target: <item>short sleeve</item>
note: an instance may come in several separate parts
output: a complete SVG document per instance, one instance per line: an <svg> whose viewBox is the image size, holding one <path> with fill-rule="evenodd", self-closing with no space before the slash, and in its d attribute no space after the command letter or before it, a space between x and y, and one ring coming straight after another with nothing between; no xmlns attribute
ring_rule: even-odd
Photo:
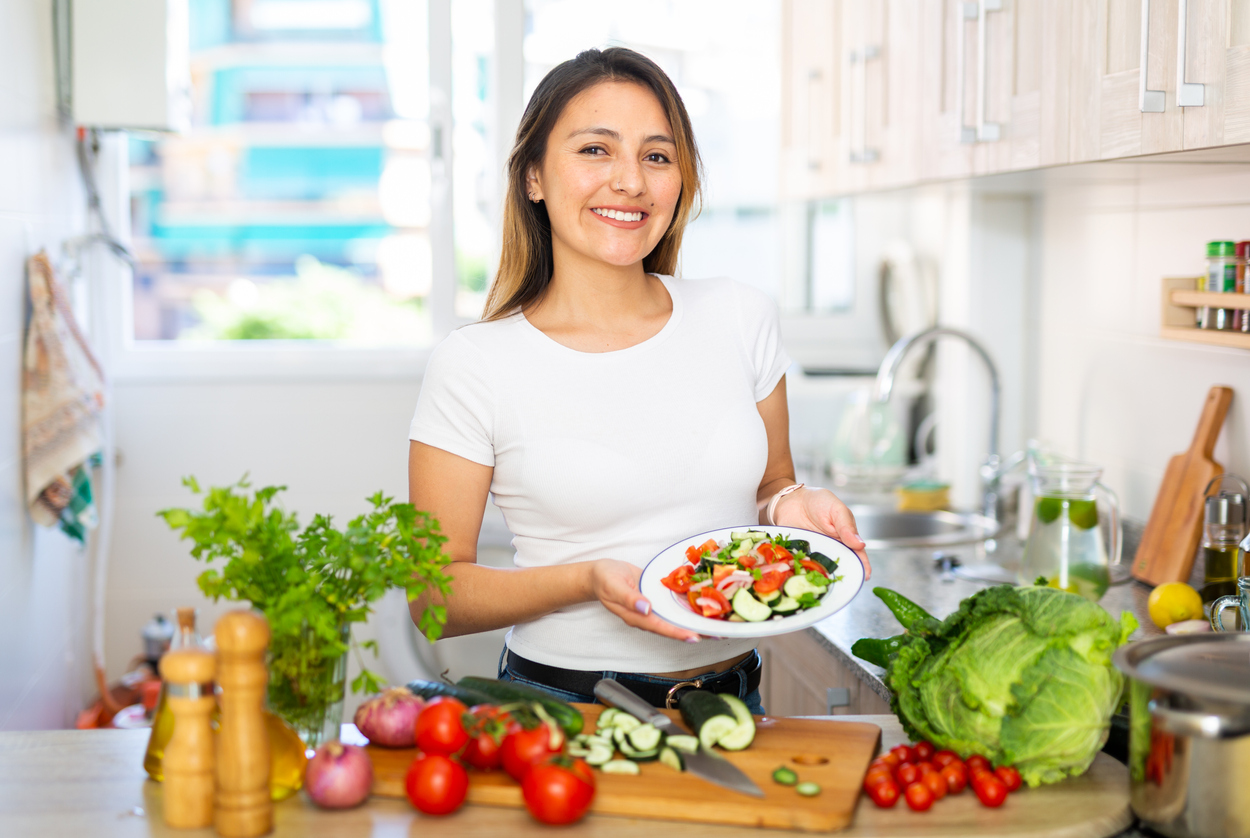
<svg viewBox="0 0 1250 838"><path fill-rule="evenodd" d="M792 363L782 344L779 313L776 304L764 293L757 288L734 282L745 350L754 374L754 396L758 403L769 396Z"/></svg>
<svg viewBox="0 0 1250 838"><path fill-rule="evenodd" d="M485 355L458 331L448 336L432 353L422 382L415 413L410 428L410 439L438 448L482 465L494 467L494 396Z"/></svg>

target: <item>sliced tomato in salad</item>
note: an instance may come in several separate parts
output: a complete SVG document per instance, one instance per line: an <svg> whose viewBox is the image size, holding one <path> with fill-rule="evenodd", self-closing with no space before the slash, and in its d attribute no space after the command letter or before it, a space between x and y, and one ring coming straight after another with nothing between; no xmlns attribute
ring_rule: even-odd
<svg viewBox="0 0 1250 838"><path fill-rule="evenodd" d="M677 593L688 593L691 584L690 579L693 573L693 567L689 565L681 565L674 569L672 573L665 577L661 580L662 584L667 588Z"/></svg>
<svg viewBox="0 0 1250 838"><path fill-rule="evenodd" d="M715 539L709 539L697 547L692 546L687 549L686 554L687 560L693 564L697 564L705 554L715 554L721 547Z"/></svg>
<svg viewBox="0 0 1250 838"><path fill-rule="evenodd" d="M773 570L764 572L759 579L754 582L754 590L760 594L770 594L780 589L784 583L785 577L780 571Z"/></svg>
<svg viewBox="0 0 1250 838"><path fill-rule="evenodd" d="M824 567L813 560L804 558L799 560L800 566L806 570L818 572L828 578L828 573Z"/></svg>
<svg viewBox="0 0 1250 838"><path fill-rule="evenodd" d="M689 591L687 595L692 608L698 613L705 617L714 618L719 617L732 611L730 603L724 595L713 587L709 586L697 591Z"/></svg>
<svg viewBox="0 0 1250 838"><path fill-rule="evenodd" d="M734 572L736 568L731 564L721 564L716 566L712 570L712 581L714 586L719 586L722 581Z"/></svg>
<svg viewBox="0 0 1250 838"><path fill-rule="evenodd" d="M755 546L756 553L767 563L773 563L793 560L793 556L784 546L766 542Z"/></svg>

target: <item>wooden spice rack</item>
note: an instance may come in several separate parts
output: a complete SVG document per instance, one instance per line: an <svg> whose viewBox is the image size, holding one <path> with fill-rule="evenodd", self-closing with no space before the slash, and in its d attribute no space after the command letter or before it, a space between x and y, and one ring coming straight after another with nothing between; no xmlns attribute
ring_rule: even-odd
<svg viewBox="0 0 1250 838"><path fill-rule="evenodd" d="M1250 294L1203 292L1194 290L1198 277L1177 277L1162 279L1161 336L1168 339L1188 341L1220 346L1250 349L1250 333L1199 329L1195 324L1197 309L1203 307L1231 309L1250 309Z"/></svg>

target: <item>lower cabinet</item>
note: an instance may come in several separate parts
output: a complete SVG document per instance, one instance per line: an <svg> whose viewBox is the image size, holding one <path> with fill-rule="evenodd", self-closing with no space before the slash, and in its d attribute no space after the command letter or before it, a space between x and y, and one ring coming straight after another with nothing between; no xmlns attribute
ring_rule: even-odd
<svg viewBox="0 0 1250 838"><path fill-rule="evenodd" d="M812 629L781 636L762 639L758 648L763 662L761 689L762 702L768 714L775 716L889 714L889 704L875 692L825 646ZM830 708L831 698L837 706Z"/></svg>

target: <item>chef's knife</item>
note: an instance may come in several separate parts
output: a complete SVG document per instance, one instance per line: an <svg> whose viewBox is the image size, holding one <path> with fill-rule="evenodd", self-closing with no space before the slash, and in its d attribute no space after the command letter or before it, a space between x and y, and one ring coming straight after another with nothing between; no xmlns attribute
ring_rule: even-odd
<svg viewBox="0 0 1250 838"><path fill-rule="evenodd" d="M745 774L731 763L700 745L699 751L692 753L682 752L685 766L693 775L735 791L758 797L764 797L762 790ZM601 679L594 688L594 695L607 705L615 707L670 735L690 735L665 715L615 680Z"/></svg>

